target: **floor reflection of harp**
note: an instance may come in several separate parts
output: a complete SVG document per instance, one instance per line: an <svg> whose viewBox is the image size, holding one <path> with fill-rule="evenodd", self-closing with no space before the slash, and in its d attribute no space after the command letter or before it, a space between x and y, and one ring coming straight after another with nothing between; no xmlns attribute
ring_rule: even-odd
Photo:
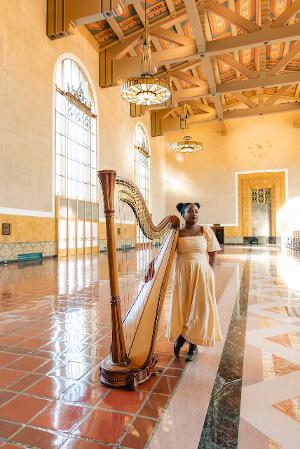
<svg viewBox="0 0 300 449"><path fill-rule="evenodd" d="M148 379L151 375L151 371L156 362L153 355L159 320L167 287L172 261L175 251L178 236L179 220L176 216L168 216L156 226L152 222L148 210L141 194L135 184L116 176L116 172L111 170L97 172L102 186L105 217L111 300L112 339L110 355L101 364L101 381L108 386L117 387L127 386L134 389L136 385ZM136 218L138 225L147 239L152 240L159 238L163 239L155 261L155 273L153 279L143 284L122 320L121 315L115 225L115 197L127 204L132 210Z"/></svg>

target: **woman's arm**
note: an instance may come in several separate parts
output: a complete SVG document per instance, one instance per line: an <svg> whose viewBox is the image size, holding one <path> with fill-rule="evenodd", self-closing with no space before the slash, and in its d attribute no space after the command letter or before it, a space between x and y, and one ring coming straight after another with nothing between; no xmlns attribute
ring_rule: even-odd
<svg viewBox="0 0 300 449"><path fill-rule="evenodd" d="M215 269L216 259L216 252L208 252L209 259L209 263L213 270Z"/></svg>

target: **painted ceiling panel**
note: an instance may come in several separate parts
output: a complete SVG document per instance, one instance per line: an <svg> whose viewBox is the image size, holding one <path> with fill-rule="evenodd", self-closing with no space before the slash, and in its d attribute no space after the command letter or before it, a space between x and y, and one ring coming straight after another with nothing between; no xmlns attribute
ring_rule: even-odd
<svg viewBox="0 0 300 449"><path fill-rule="evenodd" d="M146 0L147 17L150 24L154 22L159 18L160 19L169 15L169 11L166 2L161 0ZM141 2L141 5L144 10L144 2Z"/></svg>
<svg viewBox="0 0 300 449"><path fill-rule="evenodd" d="M224 38L231 36L231 26L229 22L225 19L209 10L208 13L208 18L210 29L211 35L213 40Z"/></svg>
<svg viewBox="0 0 300 449"><path fill-rule="evenodd" d="M235 3L235 11L243 17L255 23L256 21L256 2L252 0L237 0Z"/></svg>
<svg viewBox="0 0 300 449"><path fill-rule="evenodd" d="M276 18L280 16L291 4L293 2L290 0L271 0L271 18Z"/></svg>
<svg viewBox="0 0 300 449"><path fill-rule="evenodd" d="M282 58L283 56L285 45L284 43L278 43L274 44L267 46L267 51L266 53L267 57L267 61L278 60Z"/></svg>
<svg viewBox="0 0 300 449"><path fill-rule="evenodd" d="M239 51L239 57L240 63L241 63L247 66L250 64L254 64L255 62L255 49L253 48L246 48L248 49L243 49Z"/></svg>

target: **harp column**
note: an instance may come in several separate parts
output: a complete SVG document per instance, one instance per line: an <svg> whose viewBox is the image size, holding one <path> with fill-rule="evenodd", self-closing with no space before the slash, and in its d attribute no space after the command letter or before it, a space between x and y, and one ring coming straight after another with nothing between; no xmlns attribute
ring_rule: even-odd
<svg viewBox="0 0 300 449"><path fill-rule="evenodd" d="M116 172L112 170L98 171L98 175L103 192L104 210L106 221L107 246L108 254L109 273L111 296L110 300L111 308L112 332L111 357L112 361L114 364L127 366L128 360L126 352L121 314L118 275L118 269L116 253L116 242L114 216L115 212L114 199L115 188Z"/></svg>

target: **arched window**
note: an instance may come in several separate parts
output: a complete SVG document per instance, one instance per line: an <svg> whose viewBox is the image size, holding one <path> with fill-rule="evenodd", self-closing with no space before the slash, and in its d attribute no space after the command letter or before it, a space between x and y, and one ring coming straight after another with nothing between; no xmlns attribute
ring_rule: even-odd
<svg viewBox="0 0 300 449"><path fill-rule="evenodd" d="M78 63L72 59L66 58L61 61L57 67L55 78L56 95L55 100L55 131L56 213L58 224L58 255L64 255L87 254L98 251L98 240L99 206L97 200L96 177L97 131L97 121L95 104L91 86L86 75Z"/></svg>
<svg viewBox="0 0 300 449"><path fill-rule="evenodd" d="M86 76L77 62L69 58L63 60L58 66L56 74L56 194L64 197L89 201L96 201L96 118L94 101L90 85Z"/></svg>
<svg viewBox="0 0 300 449"><path fill-rule="evenodd" d="M144 128L141 124L137 124L135 128L135 182L139 188L144 198L149 210L151 209L151 187L150 183L151 171L151 155L150 146L148 140L147 135Z"/></svg>

